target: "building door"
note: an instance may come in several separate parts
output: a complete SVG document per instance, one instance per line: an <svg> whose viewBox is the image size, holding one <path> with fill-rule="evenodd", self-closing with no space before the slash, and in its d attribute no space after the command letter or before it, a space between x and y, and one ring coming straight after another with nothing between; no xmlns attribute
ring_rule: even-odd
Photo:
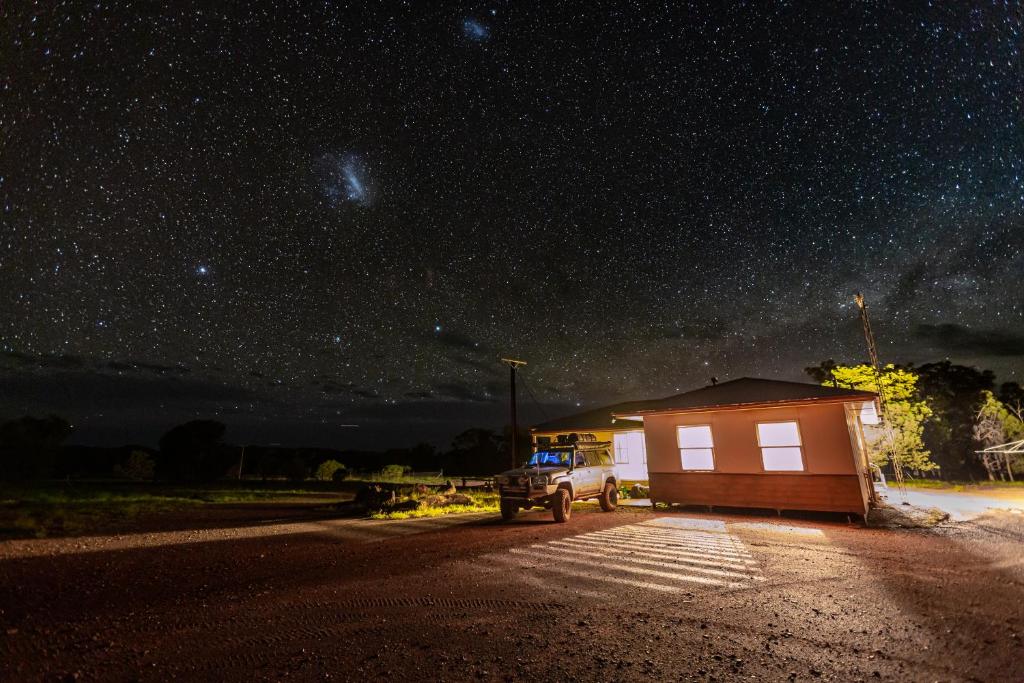
<svg viewBox="0 0 1024 683"><path fill-rule="evenodd" d="M643 431L637 431L619 432L614 434L613 441L615 455L616 470L619 480L640 481L647 481L648 477L645 440Z"/></svg>

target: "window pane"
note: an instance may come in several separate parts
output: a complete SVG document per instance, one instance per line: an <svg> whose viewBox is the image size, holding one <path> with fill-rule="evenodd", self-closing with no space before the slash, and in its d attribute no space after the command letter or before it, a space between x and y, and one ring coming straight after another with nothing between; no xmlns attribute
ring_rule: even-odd
<svg viewBox="0 0 1024 683"><path fill-rule="evenodd" d="M763 447L796 446L801 445L798 428L796 422L782 422L778 423L761 423L757 424L759 439L759 444Z"/></svg>
<svg viewBox="0 0 1024 683"><path fill-rule="evenodd" d="M860 412L860 418L862 423L866 425L877 425L881 423L875 407L875 403L872 401L863 403Z"/></svg>
<svg viewBox="0 0 1024 683"><path fill-rule="evenodd" d="M765 471L802 471L803 467L801 455L801 448L797 447L780 447L776 448L762 448L762 457Z"/></svg>
<svg viewBox="0 0 1024 683"><path fill-rule="evenodd" d="M677 428L678 436L678 444L680 448L689 448L704 449L713 447L712 435L710 426L703 425L701 426L681 426Z"/></svg>
<svg viewBox="0 0 1024 683"><path fill-rule="evenodd" d="M687 470L714 470L713 455L713 450L709 449L681 449L681 455L682 469Z"/></svg>
<svg viewBox="0 0 1024 683"><path fill-rule="evenodd" d="M615 452L615 462L623 464L628 463L628 441L623 437L626 435L614 434L613 436L613 440Z"/></svg>
<svg viewBox="0 0 1024 683"><path fill-rule="evenodd" d="M617 463L624 464L641 462L645 448L643 432L626 432L613 434L613 439L615 450L615 458Z"/></svg>

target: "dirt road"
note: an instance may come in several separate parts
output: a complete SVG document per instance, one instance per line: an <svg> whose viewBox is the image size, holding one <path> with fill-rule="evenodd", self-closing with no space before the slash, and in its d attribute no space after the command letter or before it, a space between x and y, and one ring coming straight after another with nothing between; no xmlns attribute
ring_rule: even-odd
<svg viewBox="0 0 1024 683"><path fill-rule="evenodd" d="M579 509L570 524L556 525L537 512L505 525L490 516L394 522L314 519L119 537L0 543L0 680L25 680L71 676L86 680L191 679L597 680L1024 680L1024 516L1005 513L929 531L871 530L837 523L627 510L609 514Z"/></svg>

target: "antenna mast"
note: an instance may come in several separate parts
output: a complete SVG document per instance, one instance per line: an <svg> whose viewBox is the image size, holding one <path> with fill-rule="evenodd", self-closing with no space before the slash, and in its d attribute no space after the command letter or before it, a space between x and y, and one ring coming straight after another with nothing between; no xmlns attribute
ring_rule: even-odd
<svg viewBox="0 0 1024 683"><path fill-rule="evenodd" d="M874 335L871 327L866 304L863 294L858 292L853 296L858 307L870 360L874 373L879 405L884 433L888 443L888 448L895 478L902 497L906 498L904 475L896 443L887 402L882 383L882 374Z"/></svg>

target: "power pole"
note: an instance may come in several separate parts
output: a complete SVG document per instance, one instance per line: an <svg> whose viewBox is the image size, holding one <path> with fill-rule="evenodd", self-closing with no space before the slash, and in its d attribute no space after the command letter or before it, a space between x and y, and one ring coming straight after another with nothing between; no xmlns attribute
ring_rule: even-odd
<svg viewBox="0 0 1024 683"><path fill-rule="evenodd" d="M511 451L510 460L512 469L516 468L516 462L518 450L518 435L517 412L516 387L516 374L518 367L527 365L526 361L506 358L501 358L501 362L508 365L510 369L510 411L511 433Z"/></svg>
<svg viewBox="0 0 1024 683"><path fill-rule="evenodd" d="M860 311L860 315L870 360L874 373L883 428L888 442L892 466L895 480L904 500L906 495L902 465L897 448L889 412L888 405L882 385L882 375L875 340L868 315L867 306L863 294L858 292L853 296Z"/></svg>

